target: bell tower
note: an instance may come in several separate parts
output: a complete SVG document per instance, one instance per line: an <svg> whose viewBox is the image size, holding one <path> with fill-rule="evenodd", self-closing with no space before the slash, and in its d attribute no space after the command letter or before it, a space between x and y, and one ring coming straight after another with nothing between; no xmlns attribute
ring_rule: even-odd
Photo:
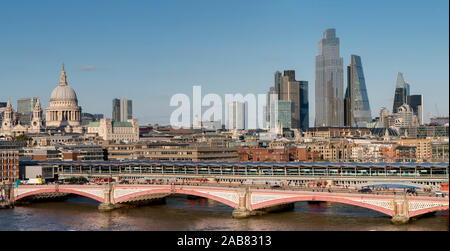
<svg viewBox="0 0 450 251"><path fill-rule="evenodd" d="M40 104L40 100L38 99L33 111L33 117L31 123L31 127L32 131L36 132L40 132L43 127L42 116L43 112Z"/></svg>
<svg viewBox="0 0 450 251"><path fill-rule="evenodd" d="M13 126L13 110L10 102L10 98L8 98L8 102L6 108L4 112L4 118L2 124L2 130L10 130Z"/></svg>

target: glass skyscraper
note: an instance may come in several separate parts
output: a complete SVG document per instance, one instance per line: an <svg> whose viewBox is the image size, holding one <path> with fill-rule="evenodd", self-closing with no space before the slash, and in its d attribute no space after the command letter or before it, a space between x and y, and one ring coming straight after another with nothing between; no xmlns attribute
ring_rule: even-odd
<svg viewBox="0 0 450 251"><path fill-rule="evenodd" d="M396 83L396 87L394 97L393 109L393 113L397 113L399 107L407 103L407 94L408 90L406 81L404 80L403 75L401 72L398 72L397 80Z"/></svg>
<svg viewBox="0 0 450 251"><path fill-rule="evenodd" d="M30 98L22 98L17 100L18 105L17 107L18 119L21 125L29 125L31 121L33 113L33 111L38 99L37 97L32 97Z"/></svg>
<svg viewBox="0 0 450 251"><path fill-rule="evenodd" d="M407 103L412 109L415 116L416 114L419 124L423 124L423 99L422 95L410 95L408 96L407 97Z"/></svg>
<svg viewBox="0 0 450 251"><path fill-rule="evenodd" d="M319 127L326 126L344 126L344 98L343 75L343 59L340 55L340 40L336 36L336 29L327 29L324 33L324 38L319 41L319 54L316 58L315 100L315 126Z"/></svg>
<svg viewBox="0 0 450 251"><path fill-rule="evenodd" d="M358 127L366 127L367 123L371 123L371 111L366 87L364 74L360 56L355 55L351 55L351 64L347 68L347 79L348 83L345 96L345 126Z"/></svg>
<svg viewBox="0 0 450 251"><path fill-rule="evenodd" d="M120 100L118 99L113 99L112 106L112 120L115 122L119 122L121 121L120 116Z"/></svg>
<svg viewBox="0 0 450 251"><path fill-rule="evenodd" d="M305 130L309 128L309 106L308 81L298 81L300 85L300 129L303 131L307 131Z"/></svg>

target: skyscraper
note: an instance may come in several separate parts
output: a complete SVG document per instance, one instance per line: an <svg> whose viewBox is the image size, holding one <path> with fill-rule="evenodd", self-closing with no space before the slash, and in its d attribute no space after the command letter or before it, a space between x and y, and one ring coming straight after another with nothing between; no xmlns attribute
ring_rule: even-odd
<svg viewBox="0 0 450 251"><path fill-rule="evenodd" d="M278 94L278 98L280 95L280 87L282 75L282 73L278 71L276 71L274 75L274 85L275 93Z"/></svg>
<svg viewBox="0 0 450 251"><path fill-rule="evenodd" d="M17 107L18 119L21 125L29 125L33 115L33 111L38 99L37 97L33 97L29 98L22 98L17 100L17 104L19 105Z"/></svg>
<svg viewBox="0 0 450 251"><path fill-rule="evenodd" d="M408 96L407 97L407 103L411 108L413 111L414 115L416 115L418 120L418 122L421 126L423 123L423 96L421 95L410 95Z"/></svg>
<svg viewBox="0 0 450 251"><path fill-rule="evenodd" d="M345 123L345 126L360 127L366 127L367 123L371 122L371 113L365 81L361 60L360 56L355 55L351 55L351 64L347 68L347 81L348 83L345 95L345 115L344 119Z"/></svg>
<svg viewBox="0 0 450 251"><path fill-rule="evenodd" d="M132 112L132 100L129 100L125 98L121 98L120 100L116 98L117 99L113 99L113 105L112 120L115 122L125 122L129 119L133 119Z"/></svg>
<svg viewBox="0 0 450 251"><path fill-rule="evenodd" d="M307 131L305 130L309 128L309 106L308 81L298 81L300 86L300 129L303 131Z"/></svg>
<svg viewBox="0 0 450 251"><path fill-rule="evenodd" d="M403 77L403 74L400 72L398 72L397 80L396 83L396 87L394 97L393 109L393 113L397 113L399 107L407 103L407 89L406 82Z"/></svg>
<svg viewBox="0 0 450 251"><path fill-rule="evenodd" d="M113 99L112 106L112 118L113 122L119 122L121 121L120 116L120 100L118 99Z"/></svg>
<svg viewBox="0 0 450 251"><path fill-rule="evenodd" d="M295 71L290 70L288 71L284 71L284 75L281 79L280 90L280 100L286 100L292 101L292 117L291 128L300 128L300 86L299 82L295 80Z"/></svg>
<svg viewBox="0 0 450 251"><path fill-rule="evenodd" d="M241 130L245 129L245 103L237 102L231 102L229 103L228 104L228 121L227 125L229 130L235 130L233 129Z"/></svg>
<svg viewBox="0 0 450 251"><path fill-rule="evenodd" d="M121 98L120 101L120 118L122 122L129 120L127 119L132 119L132 100L129 100L125 98Z"/></svg>
<svg viewBox="0 0 450 251"><path fill-rule="evenodd" d="M327 29L324 33L324 38L319 41L319 54L316 58L316 69L315 92L315 126L344 126L344 107L343 66L343 59L340 55L340 40L336 36L336 29Z"/></svg>

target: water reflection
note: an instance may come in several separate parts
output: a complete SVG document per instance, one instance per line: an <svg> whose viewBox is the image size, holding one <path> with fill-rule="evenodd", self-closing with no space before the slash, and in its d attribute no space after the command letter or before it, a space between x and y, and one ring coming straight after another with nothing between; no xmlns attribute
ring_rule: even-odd
<svg viewBox="0 0 450 251"><path fill-rule="evenodd" d="M110 212L101 212L97 210L98 202L84 197L73 196L62 202L43 202L17 207L11 210L0 210L0 230L56 230L60 231L81 230L173 230L299 230L311 231L358 230L394 231L399 230L406 231L449 230L449 219L448 212L441 212L431 216L420 219L406 225L392 225L389 217L378 212L358 207L343 204L326 202L317 203L299 202L295 203L295 208L291 211L268 214L251 218L238 220L231 217L233 208L221 203L202 198L187 198L187 196L169 196L164 204L120 209Z"/></svg>

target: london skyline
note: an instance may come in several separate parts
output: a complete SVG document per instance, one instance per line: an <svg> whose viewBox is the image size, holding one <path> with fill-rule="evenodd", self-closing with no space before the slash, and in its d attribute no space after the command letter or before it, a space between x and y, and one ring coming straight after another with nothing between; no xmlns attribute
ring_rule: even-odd
<svg viewBox="0 0 450 251"><path fill-rule="evenodd" d="M205 93L265 93L272 84L274 71L291 69L296 71L297 79L309 81L310 127L314 124L315 70L314 59L318 52L318 43L326 29L335 28L340 41L341 56L345 66L350 64L350 54L360 55L364 65L364 73L373 117L377 117L381 107L392 109L397 72L402 72L406 80L411 86L411 94L422 94L424 103L424 120L428 123L428 112L433 116L448 114L448 2L434 2L433 5L417 7L421 3L408 1L409 6L396 2L389 11L369 3L362 7L355 8L356 1L347 1L341 5L326 1L317 6L313 3L286 1L279 3L264 1L242 3L231 1L211 4L200 1L190 4L174 1L143 4L129 3L123 6L116 2L110 5L95 3L86 8L84 18L77 16L77 11L87 6L81 2L71 4L58 4L58 8L69 11L57 12L53 1L45 1L37 5L48 5L45 11L35 14L31 1L28 6L8 2L0 12L0 21L12 23L0 32L4 39L1 51L4 60L0 61L0 83L2 87L0 101L5 101L10 97L13 102L20 98L39 97L43 106L48 107L50 91L57 85L61 62L65 63L69 85L75 89L84 112L101 113L111 118L111 100L117 97L125 97L134 101L133 115L141 124L150 123L168 124L170 115L174 108L169 106L170 97L177 93L192 94L192 85L202 85ZM350 12L359 17L357 25L350 18L344 19ZM315 17L321 6L330 16ZM376 18L374 7L383 13L383 19ZM255 8L254 14L244 15L247 8ZM405 14L406 20L396 18L399 11ZM195 9L203 4L210 12ZM180 20L187 21L183 23L172 20L181 13ZM282 16L272 13L282 10L287 12ZM157 13L172 10L165 16ZM420 14L424 19L413 18ZM113 18L120 12L121 18ZM19 11L25 15L15 16Z"/></svg>

